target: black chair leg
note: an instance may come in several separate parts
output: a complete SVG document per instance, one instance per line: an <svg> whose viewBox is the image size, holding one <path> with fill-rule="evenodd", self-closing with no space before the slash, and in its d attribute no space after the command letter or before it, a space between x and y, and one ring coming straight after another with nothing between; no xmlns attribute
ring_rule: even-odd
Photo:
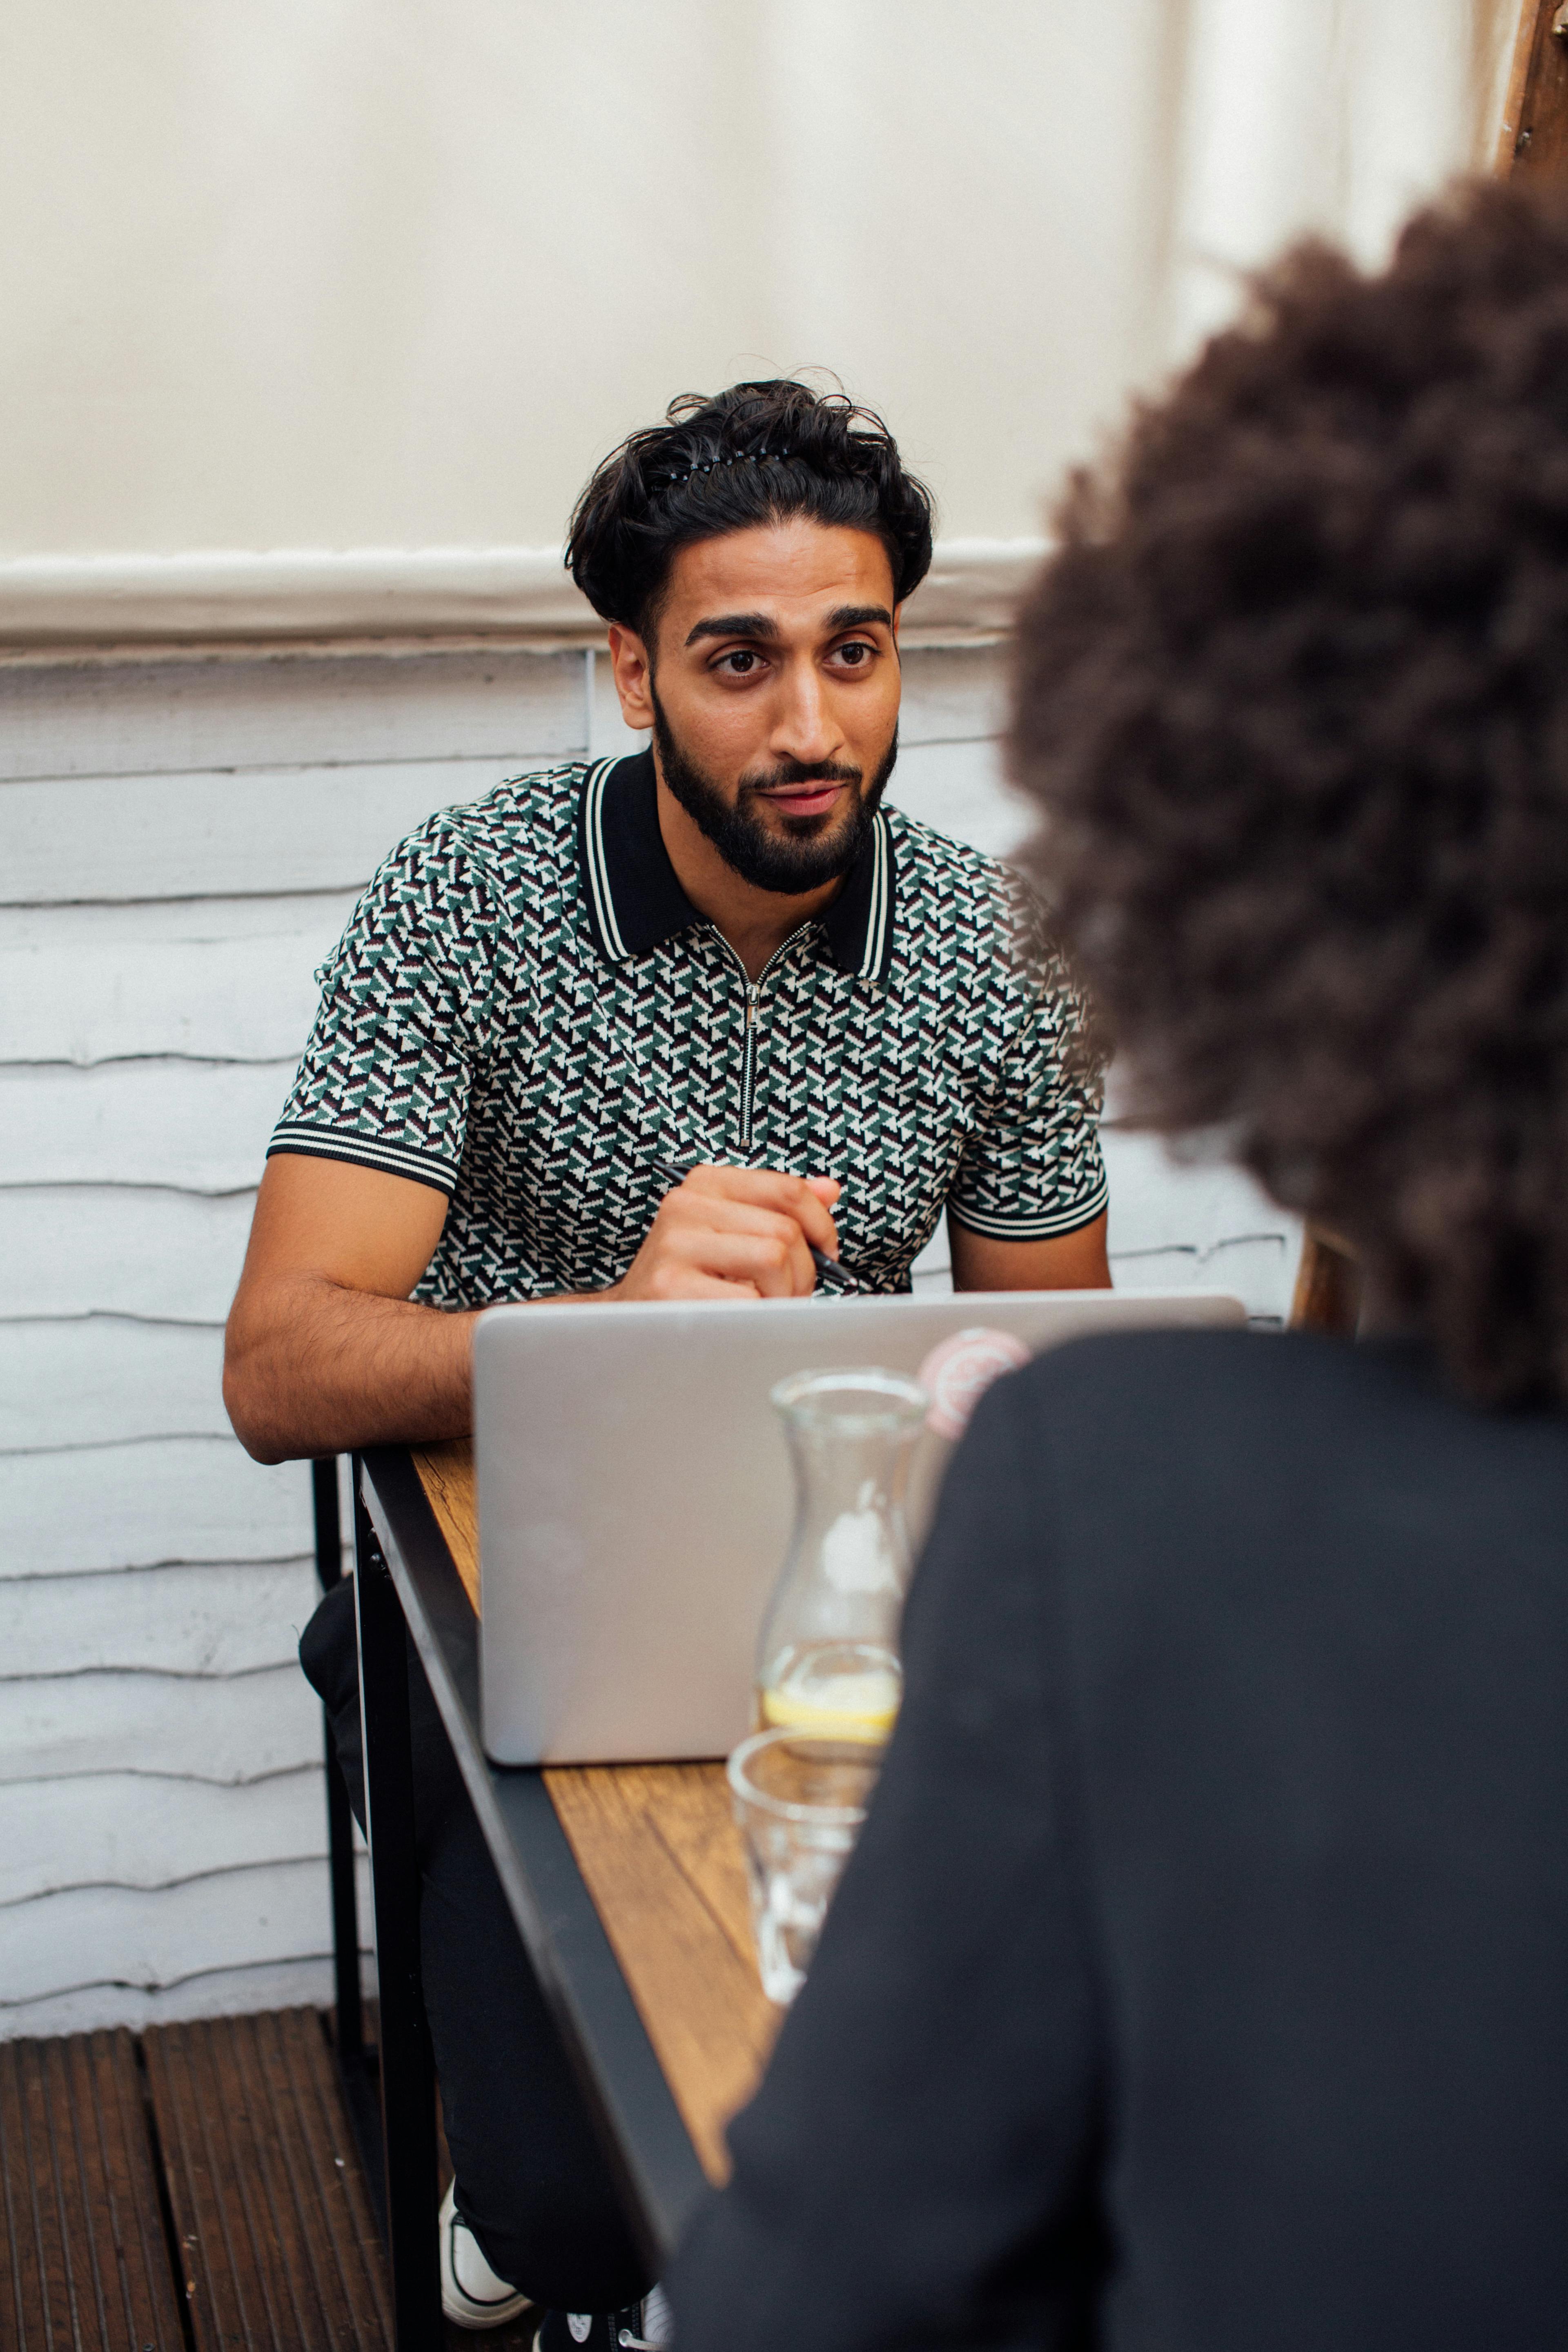
<svg viewBox="0 0 1568 2352"><path fill-rule="evenodd" d="M355 1879L353 1818L338 1763L331 1727L323 1712L326 1791L334 1971L335 2044L341 2062L360 2062L364 2049L359 1958L359 1929ZM311 1464L316 1568L323 1593L337 1584L342 1577L341 1525L337 1456L328 1456Z"/></svg>
<svg viewBox="0 0 1568 2352"><path fill-rule="evenodd" d="M407 1637L401 1606L360 1494L357 1458L354 1466L355 1579L366 1799L375 1924L385 2189L396 2352L436 2352L444 2342L437 2224L437 2169L433 2057L422 1992L419 1935L420 1881L416 1844L408 1692Z"/></svg>

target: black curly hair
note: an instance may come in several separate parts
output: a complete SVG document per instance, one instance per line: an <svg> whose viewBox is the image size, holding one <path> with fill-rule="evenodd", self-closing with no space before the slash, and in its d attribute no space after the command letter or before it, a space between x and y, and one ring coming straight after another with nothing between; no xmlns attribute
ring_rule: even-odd
<svg viewBox="0 0 1568 2352"><path fill-rule="evenodd" d="M1387 270L1367 276L1321 243L1304 244L1256 282L1242 322L1213 341L1170 396L1139 413L1118 460L1072 481L1058 515L1058 544L1020 616L1008 764L1044 819L1026 859L1121 1053L1139 1119L1163 1131L1209 1131L1283 1202L1347 1234L1381 1296L1428 1338L1458 1388L1483 1404L1568 1402L1568 197L1472 183L1408 223Z"/></svg>
<svg viewBox="0 0 1568 2352"><path fill-rule="evenodd" d="M889 554L897 604L922 580L932 558L932 502L923 485L903 468L896 446L880 418L837 392L819 394L795 380L742 383L716 395L683 394L670 403L664 424L635 433L599 466L578 500L570 527L565 559L574 579L599 615L648 636L676 551L688 544L801 514L829 527L860 528L879 537Z"/></svg>

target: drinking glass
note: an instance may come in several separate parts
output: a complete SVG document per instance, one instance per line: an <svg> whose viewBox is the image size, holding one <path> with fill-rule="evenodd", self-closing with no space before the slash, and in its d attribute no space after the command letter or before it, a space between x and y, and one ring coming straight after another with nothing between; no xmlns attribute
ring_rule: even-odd
<svg viewBox="0 0 1568 2352"><path fill-rule="evenodd" d="M744 1842L754 1936L763 1991L772 2001L787 2007L804 1980L832 1894L863 1822L883 1756L882 1744L775 1728L755 1734L733 1752L727 1766L735 1813Z"/></svg>

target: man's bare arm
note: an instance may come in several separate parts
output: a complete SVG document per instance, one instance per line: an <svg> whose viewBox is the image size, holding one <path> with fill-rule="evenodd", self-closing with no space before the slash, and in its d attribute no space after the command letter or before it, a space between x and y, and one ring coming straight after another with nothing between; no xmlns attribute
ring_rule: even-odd
<svg viewBox="0 0 1568 2352"><path fill-rule="evenodd" d="M304 1155L278 1154L266 1165L245 1266L226 1329L224 1394L232 1424L251 1454L268 1464L381 1443L422 1443L463 1433L470 1428L474 1311L451 1313L411 1303L408 1296L431 1259L446 1219L447 1199L431 1187L356 1165ZM837 1183L750 1169L698 1168L664 1198L627 1276L595 1298L655 1299L809 1296L816 1280L809 1244L837 1255L837 1234L828 1208Z"/></svg>
<svg viewBox="0 0 1568 2352"><path fill-rule="evenodd" d="M408 1301L439 1240L448 1205L443 1193L413 1181L353 1163L281 1153L267 1162L238 1290L227 1322L223 1392L231 1421L250 1454L268 1463L381 1442L432 1440L461 1433L470 1426L472 1314L449 1314Z"/></svg>
<svg viewBox="0 0 1568 2352"><path fill-rule="evenodd" d="M954 1291L1082 1289L1111 1286L1106 1243L1108 1218L1104 1213L1093 1222L1066 1235L1037 1242L1007 1242L974 1234L951 1216L948 1221Z"/></svg>

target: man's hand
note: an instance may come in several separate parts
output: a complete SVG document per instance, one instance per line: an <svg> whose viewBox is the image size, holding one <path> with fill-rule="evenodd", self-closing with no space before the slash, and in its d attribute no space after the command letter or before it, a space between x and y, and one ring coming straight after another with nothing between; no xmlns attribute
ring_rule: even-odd
<svg viewBox="0 0 1568 2352"><path fill-rule="evenodd" d="M348 1163L283 1153L267 1163L247 1261L227 1328L223 1393L237 1433L255 1457L271 1463L379 1442L420 1442L459 1434L470 1427L473 1313L444 1313L407 1299L435 1250L446 1217L446 1198L426 1185ZM816 1285L810 1244L837 1256L838 1237L828 1208L840 1191L836 1181L724 1167L699 1168L666 1197L626 1278L608 1291L581 1297L635 1300L809 1296Z"/></svg>
<svg viewBox="0 0 1568 2352"><path fill-rule="evenodd" d="M601 1296L615 1301L806 1297L815 1290L817 1278L810 1246L837 1257L837 1234L829 1210L841 1190L837 1180L725 1166L698 1167L661 1202L649 1232L624 1279Z"/></svg>

